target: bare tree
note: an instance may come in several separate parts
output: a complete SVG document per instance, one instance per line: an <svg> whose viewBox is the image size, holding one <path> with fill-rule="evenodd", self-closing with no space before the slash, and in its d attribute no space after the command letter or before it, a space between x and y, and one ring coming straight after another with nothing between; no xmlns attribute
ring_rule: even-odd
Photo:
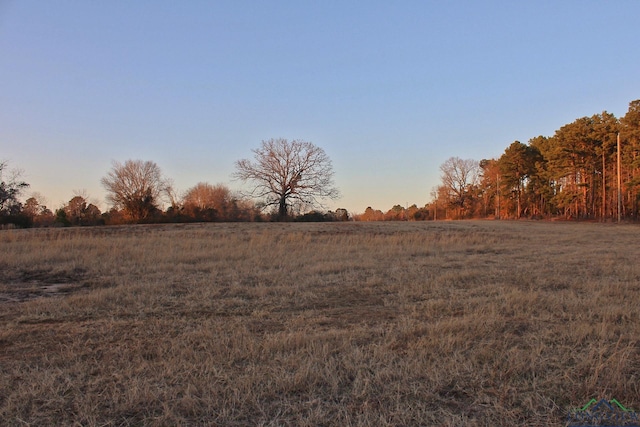
<svg viewBox="0 0 640 427"><path fill-rule="evenodd" d="M464 212L472 198L471 193L472 188L478 184L479 170L479 162L471 159L464 160L457 157L451 157L440 166L442 183L442 190L446 192L449 204L456 208L460 217L464 216Z"/></svg>
<svg viewBox="0 0 640 427"><path fill-rule="evenodd" d="M22 206L18 198L23 190L30 186L28 184L21 180L21 171L17 170L7 170L8 163L5 161L0 161L0 215L5 216L15 215L21 212Z"/></svg>
<svg viewBox="0 0 640 427"><path fill-rule="evenodd" d="M195 218L203 217L203 219L214 220L226 220L230 219L230 213L234 200L230 191L225 185L219 184L214 186L210 184L201 182L187 191L183 199L183 205L186 212Z"/></svg>
<svg viewBox="0 0 640 427"><path fill-rule="evenodd" d="M107 198L116 208L121 209L135 222L147 219L153 212L158 210L162 195L166 193L170 183L163 177L160 169L156 163L150 161L128 160L124 163L114 162L111 170L106 177L102 178L101 182L108 192Z"/></svg>
<svg viewBox="0 0 640 427"><path fill-rule="evenodd" d="M333 171L331 162L324 150L309 142L294 140L290 142L285 139L271 139L263 142L260 148L253 150L254 160L243 159L236 162L236 171L233 177L245 181L251 181L254 185L250 193L251 197L263 199L265 206L277 206L279 219L286 218L295 202L306 205L321 205L320 200L326 198L334 199L339 197L339 192L333 182Z"/></svg>

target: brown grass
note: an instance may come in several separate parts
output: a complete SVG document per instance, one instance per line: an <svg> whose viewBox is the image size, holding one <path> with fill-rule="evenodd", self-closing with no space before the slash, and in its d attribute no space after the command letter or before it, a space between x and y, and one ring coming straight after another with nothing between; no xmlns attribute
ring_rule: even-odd
<svg viewBox="0 0 640 427"><path fill-rule="evenodd" d="M482 221L478 222L306 224L223 224L0 231L0 425L52 425L373 426L438 425L442 426L563 425L567 410L582 406L593 397L615 398L630 408L640 409L640 227L629 225Z"/></svg>

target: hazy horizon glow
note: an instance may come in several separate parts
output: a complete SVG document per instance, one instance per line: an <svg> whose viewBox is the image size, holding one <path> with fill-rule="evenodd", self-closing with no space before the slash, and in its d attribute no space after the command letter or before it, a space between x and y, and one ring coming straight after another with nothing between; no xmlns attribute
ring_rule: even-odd
<svg viewBox="0 0 640 427"><path fill-rule="evenodd" d="M138 159L155 161L181 192L200 182L222 183L237 191L242 185L231 180L235 160L250 157L263 139L280 138L308 140L324 149L333 162L336 183L343 198L327 203L330 209L343 207L356 214L368 206L385 211L395 204L424 206L439 181L439 166L449 157L480 159L498 157L514 139L524 142L538 135L551 136L556 129L580 117L608 111L620 117L626 113L629 101L640 98L640 58L634 50L640 38L640 2L550 1L523 3L490 1L470 2L366 2L255 1L175 3L171 1L55 2L28 0L0 2L0 158L23 170L31 191L45 195L51 208L58 208L82 190L106 208L101 180L115 161Z"/></svg>

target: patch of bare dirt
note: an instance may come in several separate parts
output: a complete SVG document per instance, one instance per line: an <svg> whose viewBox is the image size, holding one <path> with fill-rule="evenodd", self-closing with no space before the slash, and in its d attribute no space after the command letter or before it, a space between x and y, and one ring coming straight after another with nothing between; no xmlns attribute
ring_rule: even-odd
<svg viewBox="0 0 640 427"><path fill-rule="evenodd" d="M63 296L80 290L88 286L83 281L85 274L84 270L80 269L74 269L73 271L65 272L54 272L43 270L23 272L13 277L6 277L0 281L0 304L5 303L18 303L39 298Z"/></svg>
<svg viewBox="0 0 640 427"><path fill-rule="evenodd" d="M32 283L17 283L0 285L0 303L9 303L22 302L43 297L48 297L65 295L84 287L84 285L77 283Z"/></svg>

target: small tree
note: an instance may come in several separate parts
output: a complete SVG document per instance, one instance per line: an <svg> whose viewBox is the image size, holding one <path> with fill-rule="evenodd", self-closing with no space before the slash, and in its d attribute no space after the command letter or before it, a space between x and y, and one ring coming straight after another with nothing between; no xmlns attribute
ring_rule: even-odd
<svg viewBox="0 0 640 427"><path fill-rule="evenodd" d="M371 207L367 207L364 213L360 214L355 217L356 221L380 221L384 220L384 213L380 210L375 210Z"/></svg>
<svg viewBox="0 0 640 427"><path fill-rule="evenodd" d="M335 217L337 221L349 221L349 214L347 210L343 208L337 208L335 212Z"/></svg>
<svg viewBox="0 0 640 427"><path fill-rule="evenodd" d="M0 162L0 213L5 214L14 214L19 212L21 208L21 205L18 199L23 189L28 187L30 185L20 179L20 172L15 170L7 171L8 162Z"/></svg>
<svg viewBox="0 0 640 427"><path fill-rule="evenodd" d="M10 223L24 225L30 225L24 222L29 219L23 215L21 217L22 205L19 200L20 193L30 185L22 181L20 171L15 170L7 171L8 164L4 161L0 163L0 224Z"/></svg>
<svg viewBox="0 0 640 427"><path fill-rule="evenodd" d="M457 216L461 218L472 208L473 196L472 189L478 184L479 170L479 162L475 160L469 159L464 160L457 157L451 157L440 166L443 191L447 194L447 201L457 212Z"/></svg>
<svg viewBox="0 0 640 427"><path fill-rule="evenodd" d="M62 208L65 214L64 217L69 224L67 225L98 225L103 223L101 216L101 212L98 207L91 203L87 204L85 197L78 195L70 200L66 206Z"/></svg>
<svg viewBox="0 0 640 427"><path fill-rule="evenodd" d="M162 195L166 193L171 184L164 178L158 165L152 161L128 160L124 163L114 162L111 171L100 181L108 192L107 199L118 209L123 210L130 220L136 222L147 220L152 214L158 210Z"/></svg>
<svg viewBox="0 0 640 427"><path fill-rule="evenodd" d="M234 203L234 199L230 191L226 186L219 184L214 186L207 183L199 183L187 191L183 199L183 205L185 213L196 220L214 221L216 220L221 221L230 220Z"/></svg>
<svg viewBox="0 0 640 427"><path fill-rule="evenodd" d="M279 219L287 218L294 203L313 206L317 205L321 206L320 199L329 198L334 199L339 197L339 190L334 186L332 165L330 159L322 149L310 142L295 140L291 142L285 139L271 139L263 142L260 148L253 150L254 160L243 159L236 162L236 169L235 178L254 183L249 196L263 199L265 207L277 206Z"/></svg>
<svg viewBox="0 0 640 427"><path fill-rule="evenodd" d="M42 208L38 201L35 197L31 197L26 200L22 210L25 215L29 217L33 222L37 216L41 213Z"/></svg>

